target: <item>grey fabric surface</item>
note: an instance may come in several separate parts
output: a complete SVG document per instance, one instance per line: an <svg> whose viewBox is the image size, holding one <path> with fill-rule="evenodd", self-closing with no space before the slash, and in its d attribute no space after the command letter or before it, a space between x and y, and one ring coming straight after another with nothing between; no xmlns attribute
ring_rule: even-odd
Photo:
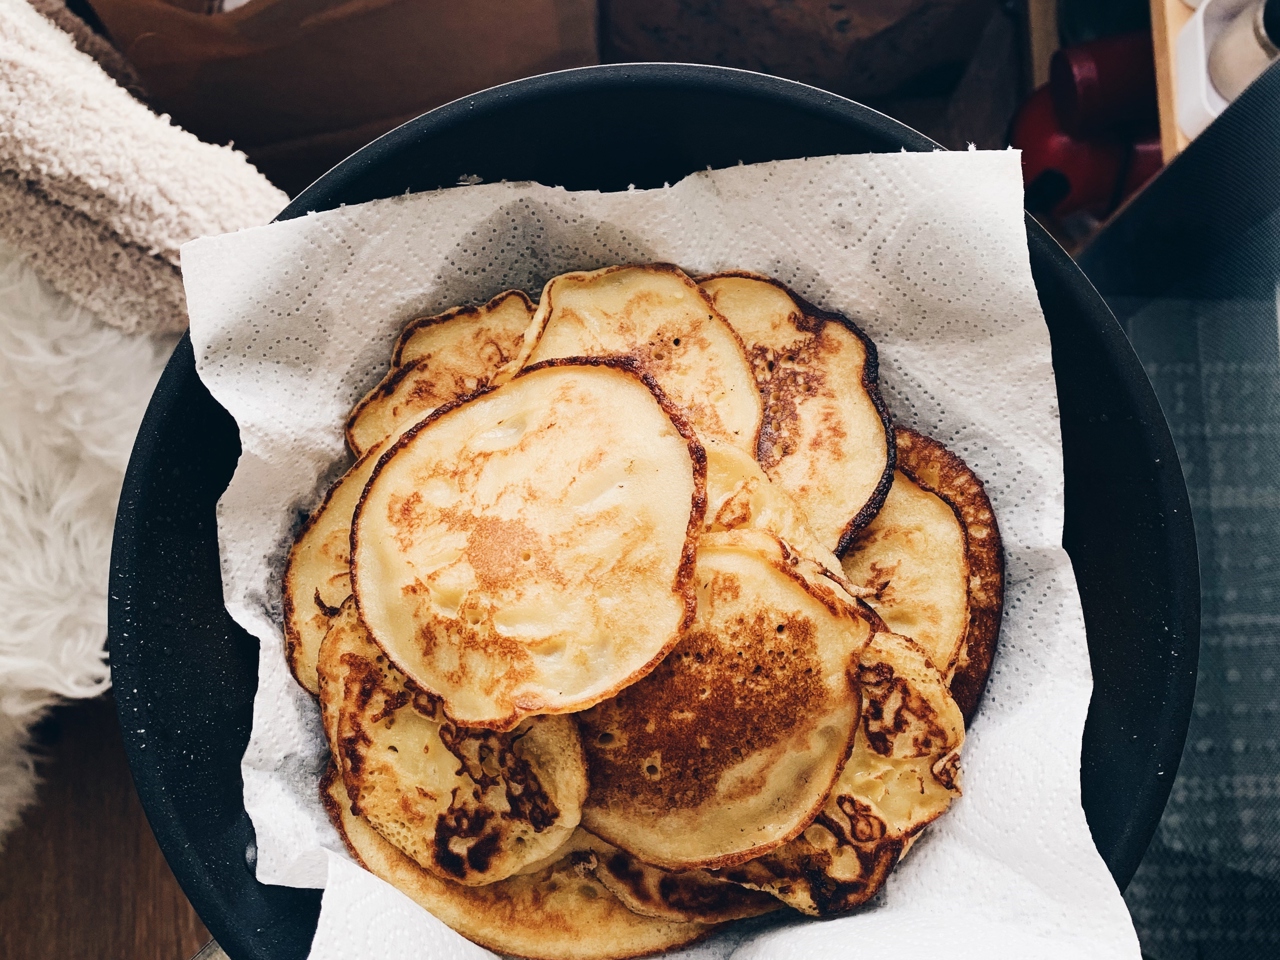
<svg viewBox="0 0 1280 960"><path fill-rule="evenodd" d="M1158 831L1126 895L1146 955L1154 960L1280 957L1280 638L1280 293L1280 217L1278 213L1244 236L1167 295L1154 300L1117 300L1111 305L1124 324L1162 403L1182 460L1196 525L1202 582L1202 630L1196 701L1182 762Z"/></svg>

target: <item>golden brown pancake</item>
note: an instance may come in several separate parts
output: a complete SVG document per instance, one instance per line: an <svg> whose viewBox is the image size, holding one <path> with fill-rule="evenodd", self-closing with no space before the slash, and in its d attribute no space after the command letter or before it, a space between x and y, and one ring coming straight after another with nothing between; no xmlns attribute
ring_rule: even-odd
<svg viewBox="0 0 1280 960"><path fill-rule="evenodd" d="M893 631L916 639L943 672L951 670L968 625L968 569L963 525L945 500L922 488L899 468L882 511L855 542L841 564L849 579L871 592L867 599Z"/></svg>
<svg viewBox="0 0 1280 960"><path fill-rule="evenodd" d="M849 581L872 592L868 600L893 631L915 638L950 680L952 693L967 719L972 717L984 688L998 636L1003 602L1003 553L995 516L980 479L961 460L936 441L901 426L897 430L898 461L894 484L882 510L856 541L842 562Z"/></svg>
<svg viewBox="0 0 1280 960"><path fill-rule="evenodd" d="M760 858L717 872L718 876L767 892L811 916L841 913L868 901L880 888L906 848L927 825L943 813L959 793L959 753L964 737L963 719L941 676L921 648L908 638L877 632L862 655L859 672L863 698L862 719L851 755L820 814L801 836Z"/></svg>
<svg viewBox="0 0 1280 960"><path fill-rule="evenodd" d="M558 276L546 285L524 349L529 363L569 356L628 356L634 358L682 411L700 438L719 439L754 454L761 419L762 403L739 337L691 280L674 265L656 265L620 267Z"/></svg>
<svg viewBox="0 0 1280 960"><path fill-rule="evenodd" d="M593 870L598 880L630 910L640 915L682 922L718 923L760 915L781 908L783 904L767 893L752 890L714 877L704 870L670 871L648 864L580 829L594 858Z"/></svg>
<svg viewBox="0 0 1280 960"><path fill-rule="evenodd" d="M443 719L438 700L406 680L373 643L349 600L322 643L319 660L322 711L333 754L354 809L387 839L423 867L445 879L469 885L498 881L553 853L567 841L578 823L587 788L585 765L576 725L568 716L529 717L511 733L459 728Z"/></svg>
<svg viewBox="0 0 1280 960"><path fill-rule="evenodd" d="M330 767L322 782L321 795L330 817L354 858L368 870L401 891L461 935L497 953L539 960L624 960L686 945L708 934L714 926L643 917L628 909L593 875L590 853L576 850L537 871L482 886L464 886L443 880L424 870L387 841L354 812L337 773Z"/></svg>
<svg viewBox="0 0 1280 960"><path fill-rule="evenodd" d="M705 453L675 408L625 359L562 361L527 369L505 385L435 414L406 433L384 455L366 488L353 525L352 578L359 611L376 642L415 684L441 697L445 714L459 724L505 730L532 714L575 712L598 702L652 670L694 616L693 553L705 506Z"/></svg>
<svg viewBox="0 0 1280 960"><path fill-rule="evenodd" d="M793 554L821 567L827 578L835 581L843 590L856 596L869 595L870 591L855 587L848 581L836 556L818 540L809 528L807 519L787 493L768 478L754 458L738 448L719 441L709 440L704 444L707 456L707 493L706 532L742 529L753 529L767 533L781 541Z"/></svg>
<svg viewBox="0 0 1280 960"><path fill-rule="evenodd" d="M392 372L352 412L346 428L352 450L367 451L306 524L285 567L286 638L291 670L318 697L334 761L321 786L326 808L356 859L476 943L511 955L609 960L689 944L723 922L790 906L812 915L834 915L868 901L926 827L958 796L964 708L972 713L989 671L1002 605L1003 561L994 517L980 481L940 444L905 429L894 432L878 390L876 347L846 318L819 310L774 280L737 272L692 281L676 267L660 263L561 275L546 284L537 310L520 291L409 324L395 344Z"/></svg>
<svg viewBox="0 0 1280 960"><path fill-rule="evenodd" d="M376 448L359 460L331 487L321 504L305 523L292 548L284 571L283 588L284 627L287 659L294 677L309 693L318 694L316 660L321 643L339 609L351 594L350 571L350 537L352 516L366 483L376 464L381 448Z"/></svg>
<svg viewBox="0 0 1280 960"><path fill-rule="evenodd" d="M522 291L507 291L479 307L456 308L440 315L412 320L398 338L393 352L392 369L353 409L345 425L348 445L358 456L444 404L488 386L496 372L516 356L535 308Z"/></svg>
<svg viewBox="0 0 1280 960"><path fill-rule="evenodd" d="M847 318L815 308L775 280L746 273L727 273L704 278L698 284L741 337L765 403L756 455L769 477L789 493L809 519L812 531L828 549L842 556L858 531L877 513L892 480L894 449L891 422L878 388L877 356L874 344Z"/></svg>
<svg viewBox="0 0 1280 960"><path fill-rule="evenodd" d="M523 291L511 290L497 295L483 305L471 307L456 307L438 315L412 320L404 327L393 348L392 365L398 367L423 359L437 359L452 364L475 358L487 369L493 368L499 353L507 353L514 338L520 342L535 310L535 305Z"/></svg>
<svg viewBox="0 0 1280 960"><path fill-rule="evenodd" d="M715 877L705 870L671 871L648 864L579 827L566 844L553 854L522 869L521 874L536 873L563 857L577 853L579 863L591 870L599 881L631 911L643 916L682 922L717 923L769 913L784 906L775 897Z"/></svg>
<svg viewBox="0 0 1280 960"><path fill-rule="evenodd" d="M508 291L479 307L457 308L440 315L411 321L396 342L392 370L353 410L347 421L346 435L349 446L361 459L331 490L299 535L286 568L284 591L286 650L293 674L307 691L316 694L315 656L334 613L350 593L349 570L350 519L357 502L385 443L442 405L488 386L495 372L516 355L535 308L521 291Z"/></svg>
<svg viewBox="0 0 1280 960"><path fill-rule="evenodd" d="M835 586L814 587L790 562L791 555L776 539L748 529L706 534L698 544L696 621L652 674L579 717L592 783L582 818L586 829L646 862L669 869L688 869L739 863L794 838L819 811L846 758L859 714L858 688L850 674L871 632L868 619L852 599L839 600Z"/></svg>
<svg viewBox="0 0 1280 960"><path fill-rule="evenodd" d="M318 649L314 668L318 684L318 695L324 732L331 756L335 763L341 763L341 752L339 748L338 729L339 714L344 694L342 683L333 680L338 676L336 660L332 654L353 642L346 634L356 634L354 642L363 643L369 636L359 616L353 597L348 597L331 621L329 627Z"/></svg>

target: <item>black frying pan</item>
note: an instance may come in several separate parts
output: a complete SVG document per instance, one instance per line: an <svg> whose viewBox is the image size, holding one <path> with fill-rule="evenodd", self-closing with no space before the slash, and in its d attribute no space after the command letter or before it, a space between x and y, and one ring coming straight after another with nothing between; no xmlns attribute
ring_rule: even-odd
<svg viewBox="0 0 1280 960"><path fill-rule="evenodd" d="M257 657L256 642L231 621L222 604L214 508L235 467L239 449L236 425L197 379L190 340L184 338L166 368L142 424L124 484L112 556L109 643L118 708L135 782L158 841L196 910L233 960L293 960L307 955L319 908L320 892L260 885L251 874L253 831L243 808L239 763L249 736ZM1120 887L1127 885L1157 825L1180 758L1192 702L1200 627L1198 569L1187 494L1171 437L1153 392L1122 331L1094 289L1059 247L1028 219L1030 263L1050 332L1061 409L1066 478L1065 545L1073 560L1083 602L1095 687L1083 739L1082 799L1095 842ZM707 167L830 154L938 149L924 136L866 107L807 86L742 71L686 65L646 64L569 70L497 87L427 113L365 147L306 189L279 217L456 184L465 175L603 190L656 187Z"/></svg>

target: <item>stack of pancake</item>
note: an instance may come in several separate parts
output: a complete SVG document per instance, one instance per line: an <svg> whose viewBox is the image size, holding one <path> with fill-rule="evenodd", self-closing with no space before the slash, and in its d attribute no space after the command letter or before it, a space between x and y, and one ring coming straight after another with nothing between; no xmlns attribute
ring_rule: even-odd
<svg viewBox="0 0 1280 960"><path fill-rule="evenodd" d="M688 944L725 922L788 907L819 917L847 911L871 899L914 841L960 794L960 749L990 668L1003 602L1003 561L996 521L980 480L939 442L893 424L878 389L875 345L847 318L819 310L770 278L734 273L695 279L660 263L566 274L549 281L536 304L519 291L408 324L395 345L389 374L353 409L345 431L356 460L300 531L284 574L287 652L296 680L319 699L332 758L321 796L354 857L469 939L503 953L534 958L609 958L641 955Z"/></svg>

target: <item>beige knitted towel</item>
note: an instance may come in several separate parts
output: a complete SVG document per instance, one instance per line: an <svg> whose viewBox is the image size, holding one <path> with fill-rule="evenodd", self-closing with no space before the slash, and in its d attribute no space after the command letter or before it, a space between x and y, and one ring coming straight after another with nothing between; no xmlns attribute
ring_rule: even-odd
<svg viewBox="0 0 1280 960"><path fill-rule="evenodd" d="M196 237L227 232L267 222L287 203L287 197L257 172L238 151L206 144L150 111L116 83L62 31L23 0L0 0L0 239L19 249L36 271L54 287L107 322L129 331L173 331L187 326L178 252L181 243Z"/></svg>

